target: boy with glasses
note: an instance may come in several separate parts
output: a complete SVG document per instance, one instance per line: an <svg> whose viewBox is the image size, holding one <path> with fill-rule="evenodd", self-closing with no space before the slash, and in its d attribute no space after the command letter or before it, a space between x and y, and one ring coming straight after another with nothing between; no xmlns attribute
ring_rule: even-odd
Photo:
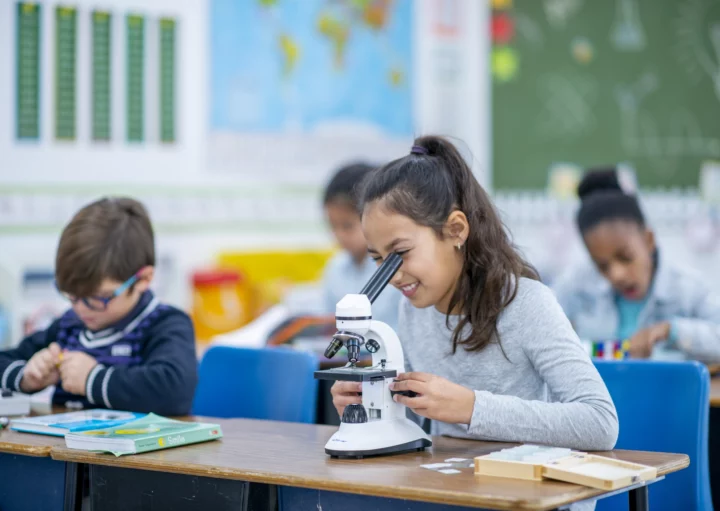
<svg viewBox="0 0 720 511"><path fill-rule="evenodd" d="M149 288L153 278L155 259L153 230L146 210L138 201L125 198L106 198L93 203L80 210L63 230L56 255L56 287L73 307L43 331L37 332L24 339L17 348L0 352L0 385L2 389L33 393L55 384L53 404L75 408L92 407L156 413L164 415L184 415L189 414L197 381L197 363L193 328L189 316L177 309L160 303Z"/></svg>

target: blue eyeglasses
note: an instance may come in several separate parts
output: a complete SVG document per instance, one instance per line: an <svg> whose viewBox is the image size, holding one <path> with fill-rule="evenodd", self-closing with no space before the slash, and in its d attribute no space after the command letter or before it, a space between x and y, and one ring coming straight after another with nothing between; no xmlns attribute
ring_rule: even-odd
<svg viewBox="0 0 720 511"><path fill-rule="evenodd" d="M92 310L98 312L104 312L107 308L109 303L115 298L119 296L139 280L139 275L136 273L116 289L111 296L107 297L92 296L90 297L76 297L59 289L56 282L55 284L58 291L62 296L73 304L74 304L80 301L87 307Z"/></svg>

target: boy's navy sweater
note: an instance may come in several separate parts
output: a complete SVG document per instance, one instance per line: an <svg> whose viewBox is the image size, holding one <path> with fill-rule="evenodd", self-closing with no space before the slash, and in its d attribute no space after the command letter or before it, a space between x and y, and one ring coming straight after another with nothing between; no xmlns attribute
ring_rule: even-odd
<svg viewBox="0 0 720 511"><path fill-rule="evenodd" d="M86 396L70 394L64 390L60 381L53 395L53 404L75 406L105 408L179 416L189 414L198 378L193 326L189 317L179 310L160 303L149 290L141 296L138 303L125 318L112 327L96 332L90 332L71 309L52 323L47 330L34 333L23 340L17 348L0 352L0 387L18 392L25 364L37 352L55 342L63 349L71 351L83 351L97 360L99 364L89 373L86 383Z"/></svg>

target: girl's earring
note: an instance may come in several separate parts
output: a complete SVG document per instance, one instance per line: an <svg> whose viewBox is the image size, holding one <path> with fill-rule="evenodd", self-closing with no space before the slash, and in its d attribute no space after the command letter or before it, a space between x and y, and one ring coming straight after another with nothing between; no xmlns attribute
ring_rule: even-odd
<svg viewBox="0 0 720 511"><path fill-rule="evenodd" d="M458 250L461 250L462 246L462 243L460 242L458 242L456 246Z"/></svg>

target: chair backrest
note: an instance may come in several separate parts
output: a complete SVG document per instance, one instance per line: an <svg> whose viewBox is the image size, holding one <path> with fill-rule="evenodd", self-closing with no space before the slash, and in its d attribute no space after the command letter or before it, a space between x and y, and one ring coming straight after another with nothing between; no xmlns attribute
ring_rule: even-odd
<svg viewBox="0 0 720 511"><path fill-rule="evenodd" d="M710 493L708 458L709 374L705 366L697 362L663 362L636 360L610 361L596 360L595 364L608 388L617 410L620 427L616 448L621 449L683 453L689 455L691 461L688 468L667 476L665 480L650 486L649 491L651 510L666 510L691 509L704 511L713 509ZM628 499L626 494L598 501L597 510L628 510Z"/></svg>
<svg viewBox="0 0 720 511"><path fill-rule="evenodd" d="M313 373L318 367L318 358L313 354L285 348L271 348L257 349L217 346L209 349L203 356L199 370L199 381L193 405L193 414L225 418L250 418L310 423L315 423L318 386Z"/></svg>

